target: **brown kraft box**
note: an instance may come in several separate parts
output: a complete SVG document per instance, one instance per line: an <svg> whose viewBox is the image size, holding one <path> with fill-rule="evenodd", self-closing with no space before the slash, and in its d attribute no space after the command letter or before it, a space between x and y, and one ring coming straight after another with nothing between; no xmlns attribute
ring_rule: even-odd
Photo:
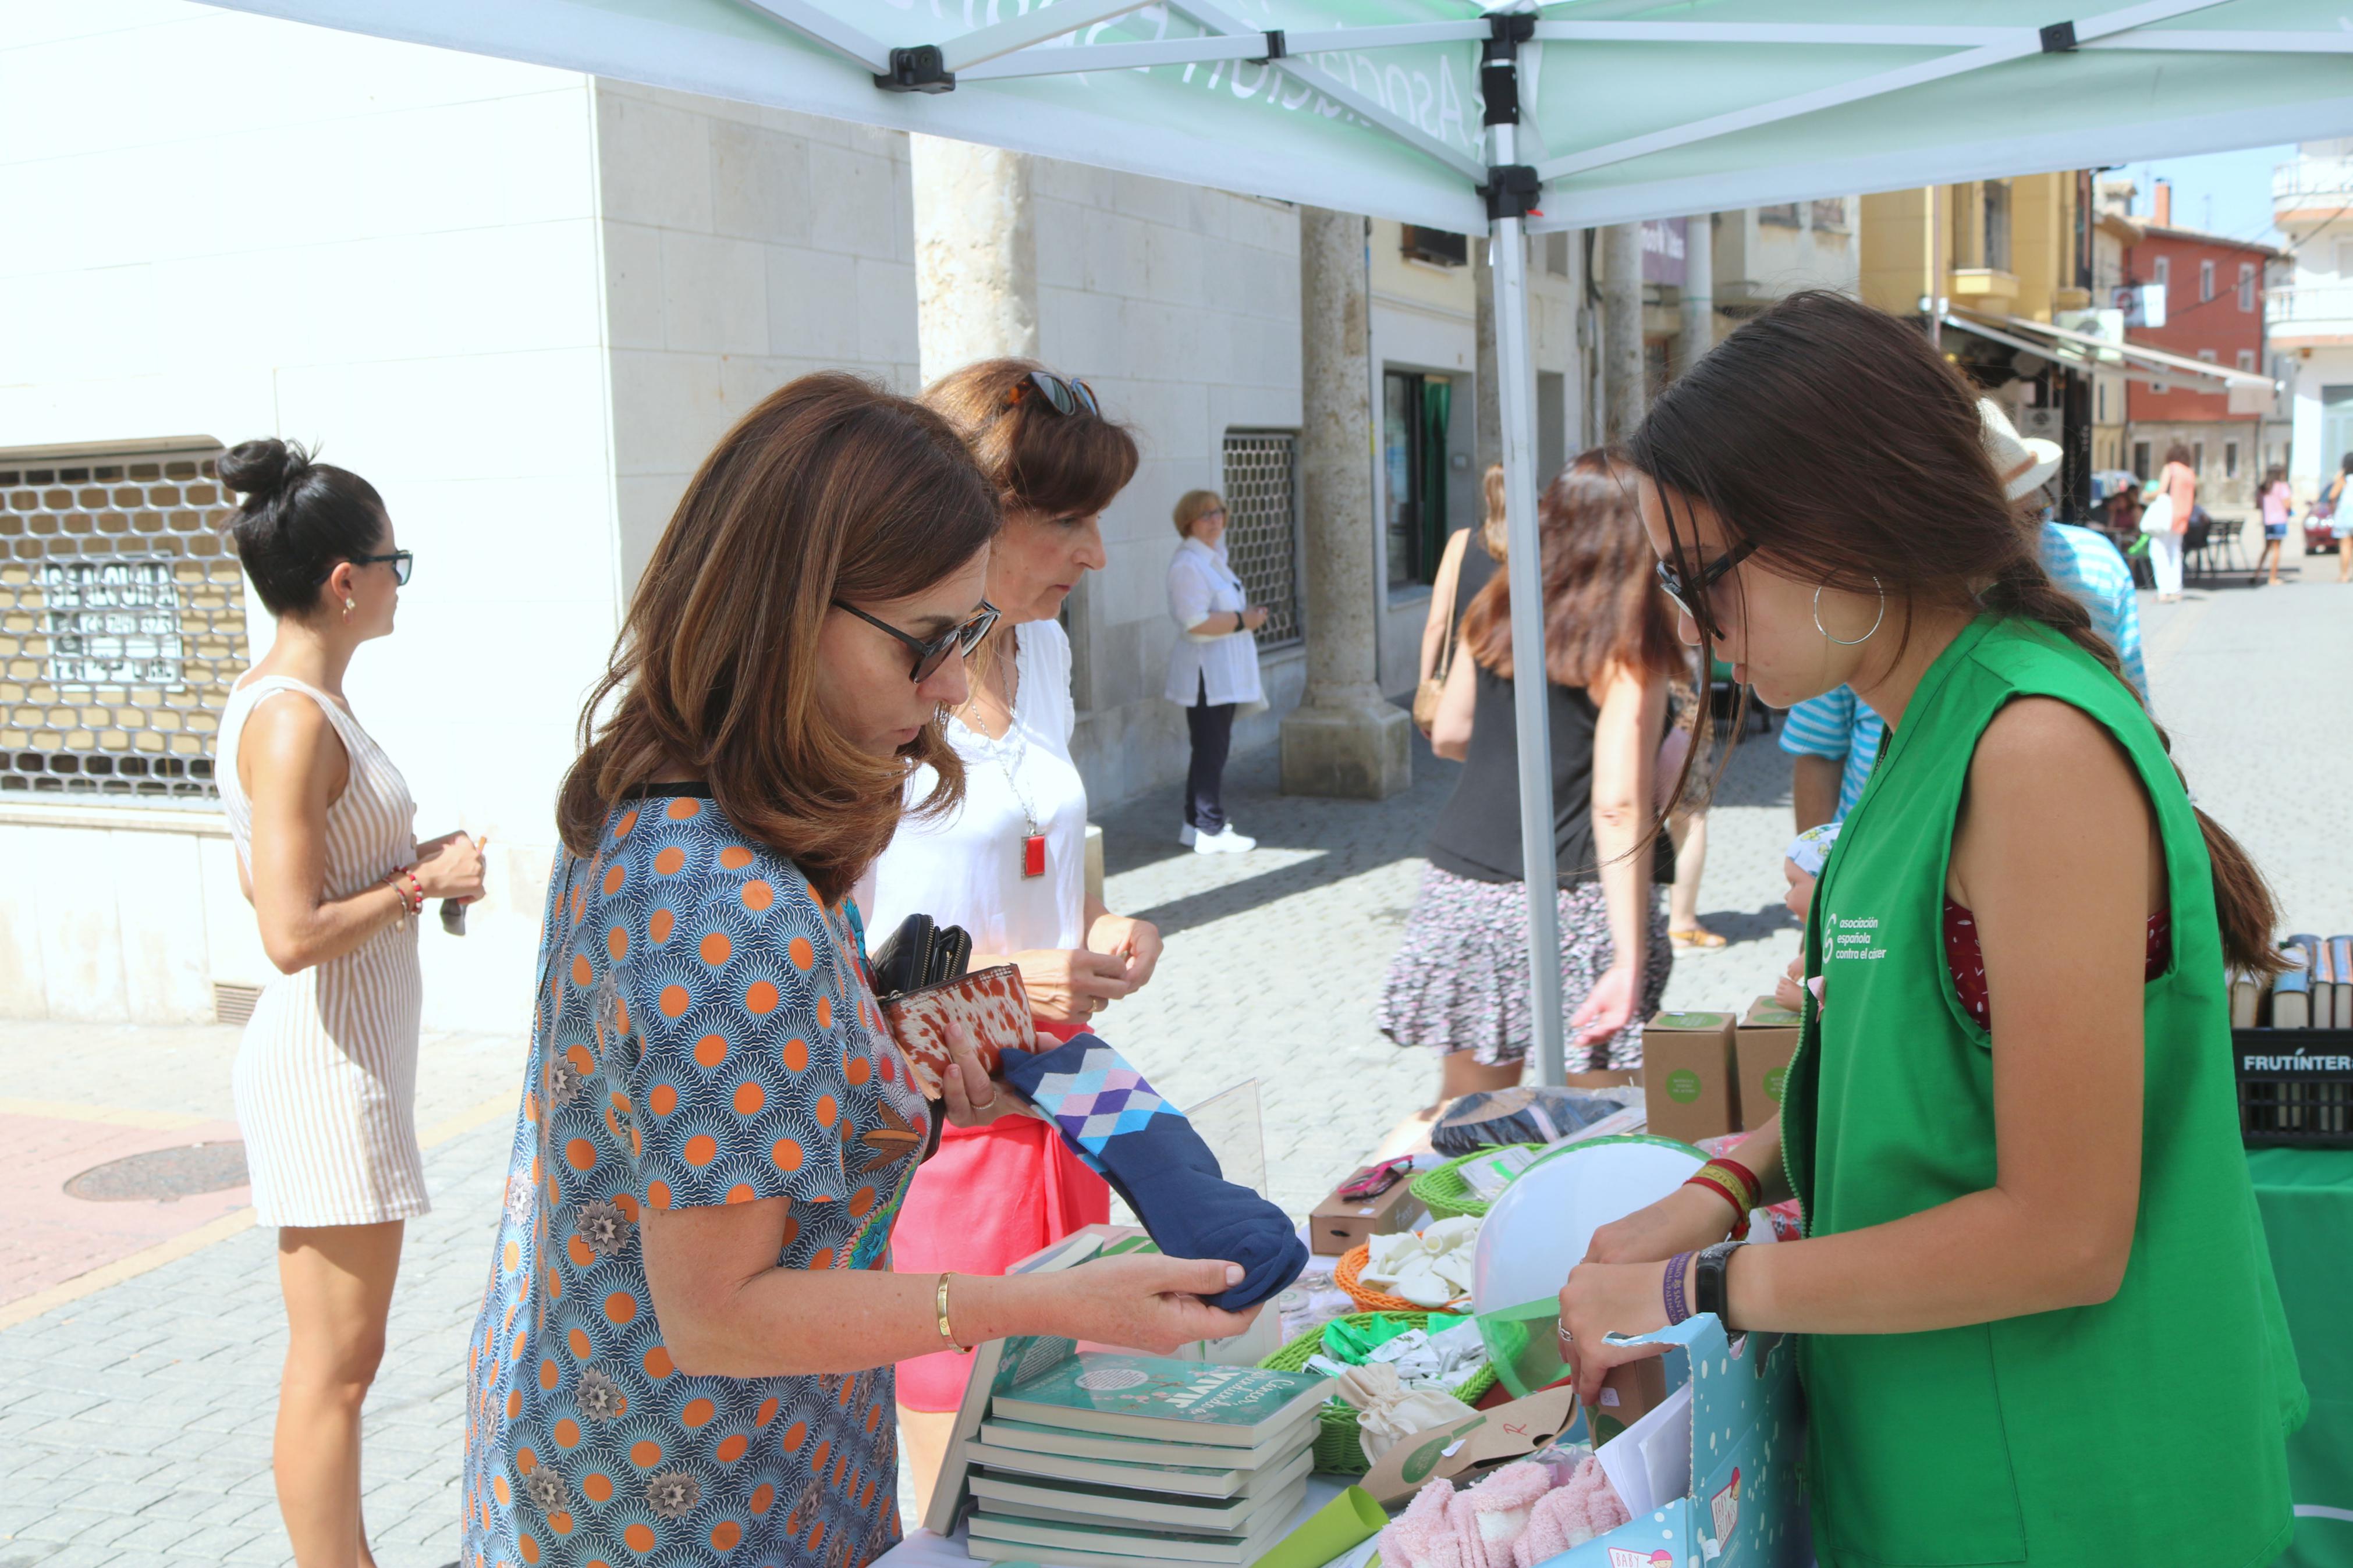
<svg viewBox="0 0 2353 1568"><path fill-rule="evenodd" d="M1419 1202L1410 1197L1410 1177L1403 1177L1377 1196L1365 1200L1343 1200L1336 1188L1311 1212L1309 1225L1312 1253L1320 1256L1339 1256L1367 1241L1372 1235L1395 1233L1409 1229L1424 1211Z"/></svg>
<svg viewBox="0 0 2353 1568"><path fill-rule="evenodd" d="M1740 1128L1738 1082L1734 1067L1736 1018L1731 1012L1661 1012L1643 1029L1643 1071L1648 1132L1689 1143L1735 1131Z"/></svg>
<svg viewBox="0 0 2353 1568"><path fill-rule="evenodd" d="M1798 1045L1803 1017L1770 997L1759 997L1738 1026L1736 1039L1742 1130L1754 1131L1778 1113L1785 1072Z"/></svg>

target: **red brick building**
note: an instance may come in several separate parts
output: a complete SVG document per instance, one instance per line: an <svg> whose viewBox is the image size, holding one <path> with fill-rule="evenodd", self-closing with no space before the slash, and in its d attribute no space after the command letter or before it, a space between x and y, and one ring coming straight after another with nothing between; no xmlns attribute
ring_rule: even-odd
<svg viewBox="0 0 2353 1568"><path fill-rule="evenodd" d="M2164 326L2127 326L2128 341L2188 359L2201 360L2225 369L2261 374L2265 362L2265 266L2281 253L2267 246L2169 226L2169 189L2160 184L2143 237L2125 248L2124 273L2132 283L2162 285L2166 300ZM2264 407L2250 407L2243 395L2234 414L2231 395L2218 384L2135 381L2127 394L2126 458L2135 472L2152 478L2177 440L2189 447L2200 479L2200 501L2218 515L2237 516L2253 510Z"/></svg>

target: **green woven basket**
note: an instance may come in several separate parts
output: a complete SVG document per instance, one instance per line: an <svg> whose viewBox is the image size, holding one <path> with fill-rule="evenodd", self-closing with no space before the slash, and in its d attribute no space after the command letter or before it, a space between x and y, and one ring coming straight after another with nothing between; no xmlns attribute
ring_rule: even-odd
<svg viewBox="0 0 2353 1568"><path fill-rule="evenodd" d="M1371 1468L1361 1446L1356 1408L1335 1397L1323 1407L1314 1447L1315 1471L1327 1474L1363 1475ZM1321 1351L1321 1327L1290 1341L1259 1363L1261 1368L1290 1372L1303 1372L1309 1358ZM1497 1382L1492 1366L1483 1366L1455 1391L1455 1396L1466 1405L1475 1405ZM1354 1313L1335 1320L1360 1327L1368 1325L1377 1315L1403 1319L1415 1327L1426 1328L1431 1317L1447 1314L1403 1313ZM1450 1327L1463 1321L1456 1316L1450 1319Z"/></svg>
<svg viewBox="0 0 2353 1568"><path fill-rule="evenodd" d="M1483 1217L1490 1206L1489 1200L1479 1198L1460 1174L1460 1168L1472 1161L1499 1153L1505 1147L1524 1147L1541 1152L1545 1144L1486 1146L1414 1177L1409 1188L1412 1197L1427 1207L1434 1219L1468 1216Z"/></svg>

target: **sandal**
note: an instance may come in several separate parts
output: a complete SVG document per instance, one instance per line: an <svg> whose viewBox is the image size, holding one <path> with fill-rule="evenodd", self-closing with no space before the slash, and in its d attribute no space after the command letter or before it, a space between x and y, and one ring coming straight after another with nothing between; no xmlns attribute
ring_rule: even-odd
<svg viewBox="0 0 2353 1568"><path fill-rule="evenodd" d="M1703 927L1694 927L1685 930L1671 931L1669 934L1672 947L1678 951L1722 949L1727 945L1727 939Z"/></svg>

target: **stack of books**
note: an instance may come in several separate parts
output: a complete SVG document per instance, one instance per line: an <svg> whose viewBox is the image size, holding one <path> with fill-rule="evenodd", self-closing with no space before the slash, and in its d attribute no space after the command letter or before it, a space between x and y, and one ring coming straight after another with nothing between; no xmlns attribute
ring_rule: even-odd
<svg viewBox="0 0 2353 1568"><path fill-rule="evenodd" d="M1328 1378L1107 1351L1075 1351L993 1393L976 1436L960 1444L973 1505L967 1550L976 1559L1127 1568L1155 1561L1246 1568L1282 1539L1304 1502L1319 1412L1331 1394Z"/></svg>
<svg viewBox="0 0 2353 1568"><path fill-rule="evenodd" d="M2287 937L2279 943L2288 965L2265 986L2253 974L2233 973L2232 989L2233 1027L2313 1028L2353 1029L2353 936L2340 935L2322 939L2307 933Z"/></svg>

